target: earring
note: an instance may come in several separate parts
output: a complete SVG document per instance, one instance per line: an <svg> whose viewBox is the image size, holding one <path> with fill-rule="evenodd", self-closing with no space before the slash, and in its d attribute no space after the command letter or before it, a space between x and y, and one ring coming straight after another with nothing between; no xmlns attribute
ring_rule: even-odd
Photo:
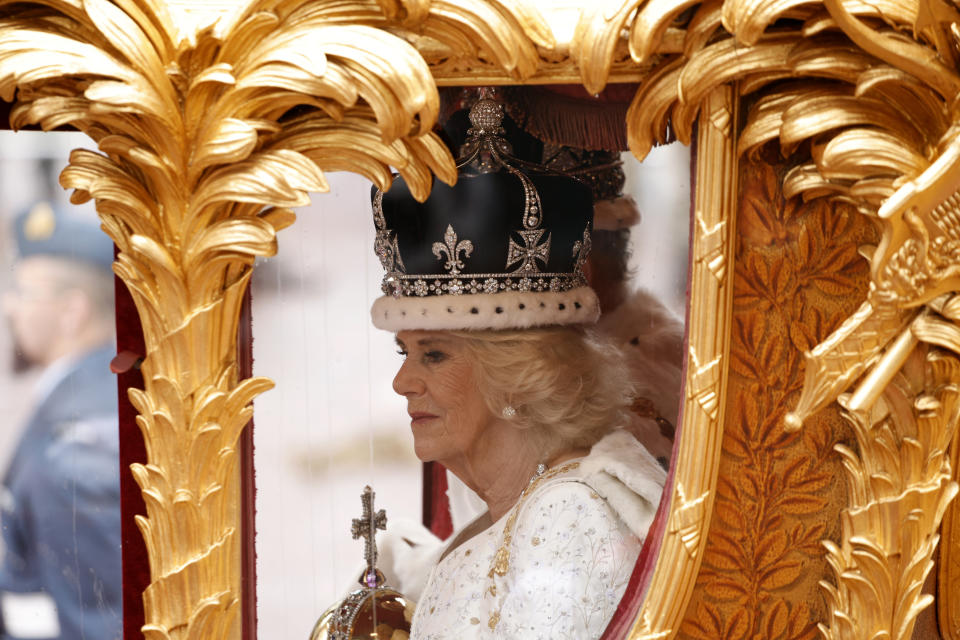
<svg viewBox="0 0 960 640"><path fill-rule="evenodd" d="M510 405L506 405L502 410L501 414L503 418L508 419L515 417L517 413L516 409Z"/></svg>

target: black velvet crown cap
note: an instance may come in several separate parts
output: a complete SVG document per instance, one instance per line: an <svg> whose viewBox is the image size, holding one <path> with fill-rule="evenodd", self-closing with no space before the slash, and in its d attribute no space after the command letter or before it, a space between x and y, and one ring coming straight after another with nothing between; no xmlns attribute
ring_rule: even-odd
<svg viewBox="0 0 960 640"><path fill-rule="evenodd" d="M421 204L413 198L402 178L397 178L388 192L373 191L373 205L377 236L375 249L384 267L383 296L375 302L371 313L376 327L395 331L406 329L442 329L521 328L544 325L593 323L600 314L596 296L586 283L582 268L589 252L593 203L590 188L578 180L514 158L502 133L503 106L491 100L479 100L471 110L472 127L461 150L458 181L454 187L436 182L428 199Z"/></svg>

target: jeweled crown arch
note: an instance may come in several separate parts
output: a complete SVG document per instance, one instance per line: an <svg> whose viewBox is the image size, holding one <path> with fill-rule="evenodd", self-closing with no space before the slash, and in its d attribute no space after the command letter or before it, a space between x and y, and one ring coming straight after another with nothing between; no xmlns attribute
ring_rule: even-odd
<svg viewBox="0 0 960 640"><path fill-rule="evenodd" d="M676 636L707 542L723 431L738 157L777 140L785 153L810 149L782 181L786 193L848 201L880 224L884 238L871 255L873 287L861 310L809 355L804 396L785 428L800 429L803 417L863 378L845 404L855 425L885 424L883 430L860 429L859 454L844 449L852 485L839 545L827 545L835 576L824 630L831 637L909 636L914 618L927 599L919 592L936 548L938 526L956 489L946 449L954 434L955 353L960 351L953 294L957 287L958 76L957 9L947 1L891 2L878 6L849 2L613 2L579 16L571 33L570 8L508 0L390 2L258 1L238 9L221 3L167 4L145 0L49 0L37 2L0 1L0 98L13 102L11 125L74 126L94 139L101 153L76 151L60 180L78 202L94 198L104 228L121 250L114 268L133 295L145 334L144 388L130 393L148 452L147 462L132 467L148 509L137 521L147 543L152 581L144 595L147 638L221 638L240 634L237 438L251 415L250 401L272 383L264 377L238 381L235 342L240 305L256 257L277 252L276 234L294 220L290 209L325 187L323 170L354 170L386 188L394 166L420 198L427 195L431 179L455 180L452 158L431 130L438 113L437 84L577 83L597 92L609 81L641 81L626 121L632 150L640 156L668 129L688 143L698 121L698 167L691 293L699 312L691 324L684 423L671 492L663 504L662 551L644 579L648 594L626 632L632 639ZM920 342L933 346L928 376L913 386L918 413L884 421L889 402L882 395ZM895 541L881 537L918 508L928 515ZM910 451L907 468L877 452Z"/></svg>

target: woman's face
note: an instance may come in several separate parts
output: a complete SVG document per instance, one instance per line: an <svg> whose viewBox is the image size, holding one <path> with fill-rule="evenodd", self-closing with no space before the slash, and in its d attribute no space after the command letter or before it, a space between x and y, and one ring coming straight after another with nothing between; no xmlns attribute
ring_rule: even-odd
<svg viewBox="0 0 960 640"><path fill-rule="evenodd" d="M472 363L462 339L442 331L399 331L395 337L404 361L393 381L394 390L407 399L416 455L423 461L438 461L448 466L457 466L458 457L468 459L479 443L485 430L494 419L476 386Z"/></svg>

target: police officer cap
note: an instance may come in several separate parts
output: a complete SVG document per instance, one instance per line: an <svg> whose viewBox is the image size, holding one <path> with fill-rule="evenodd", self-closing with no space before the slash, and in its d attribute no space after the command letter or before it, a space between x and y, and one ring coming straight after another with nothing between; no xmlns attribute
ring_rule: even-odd
<svg viewBox="0 0 960 640"><path fill-rule="evenodd" d="M68 258L80 261L110 270L113 260L113 244L109 237L96 225L58 212L47 202L39 202L27 211L17 216L14 223L18 252L21 258L39 255Z"/></svg>

